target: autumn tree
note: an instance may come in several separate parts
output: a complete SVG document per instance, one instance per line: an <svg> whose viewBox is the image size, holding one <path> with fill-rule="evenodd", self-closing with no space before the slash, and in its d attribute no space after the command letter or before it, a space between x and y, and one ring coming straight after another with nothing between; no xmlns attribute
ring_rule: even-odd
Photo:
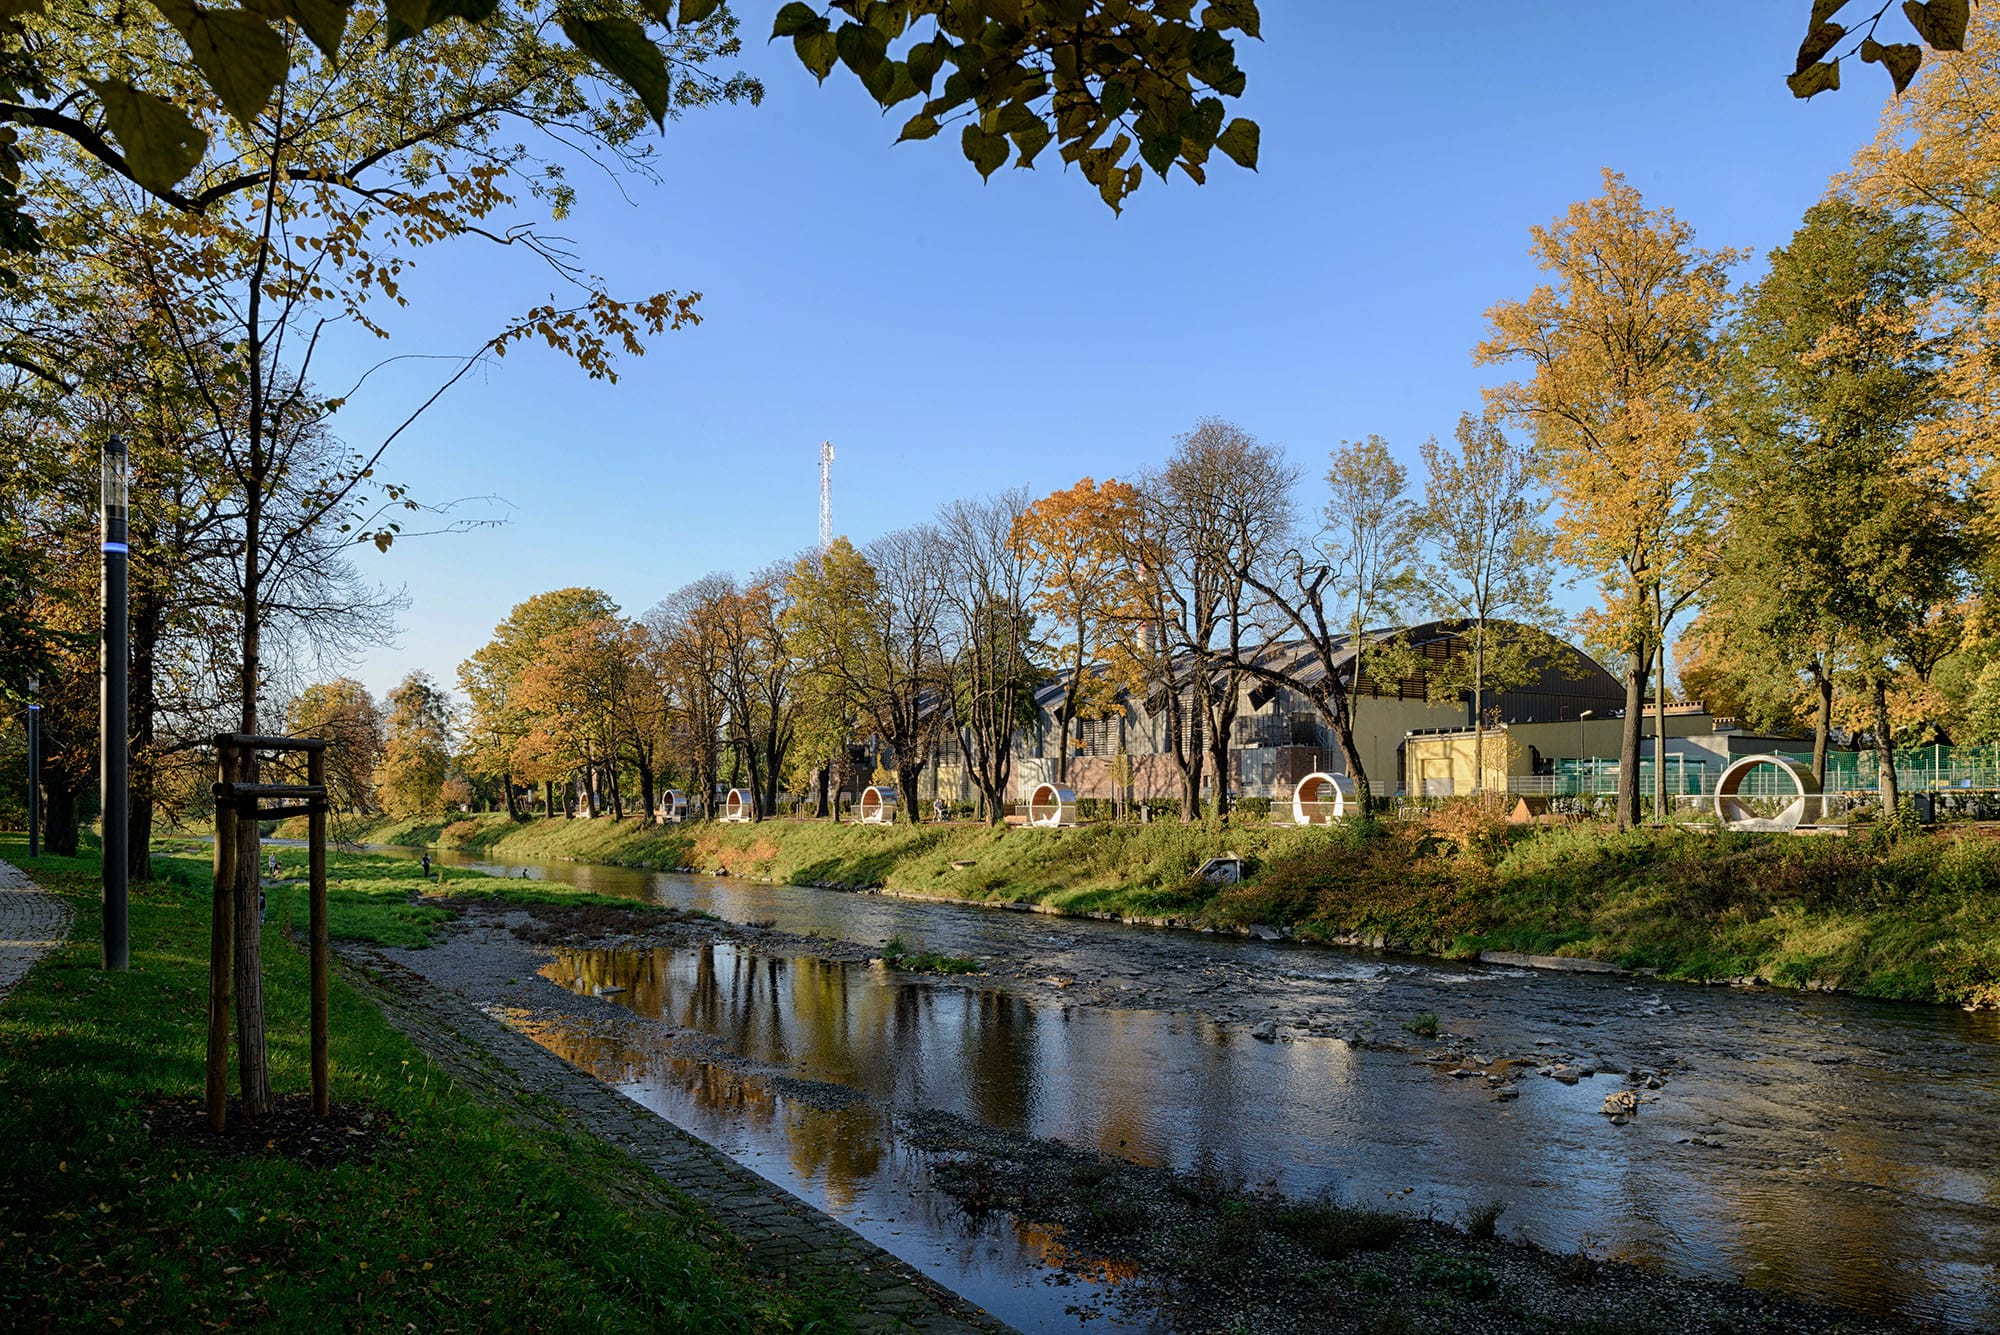
<svg viewBox="0 0 2000 1335"><path fill-rule="evenodd" d="M335 809L366 814L376 809L375 772L383 757L386 738L386 719L365 685L345 675L305 688L286 707L286 728L291 735L327 739L326 763L330 802Z"/></svg>
<svg viewBox="0 0 2000 1335"><path fill-rule="evenodd" d="M452 756L453 710L449 695L425 672L411 672L390 692L382 759L376 769L377 791L383 810L399 818L435 813L441 810L441 789L450 771Z"/></svg>
<svg viewBox="0 0 2000 1335"><path fill-rule="evenodd" d="M547 637L596 620L615 616L618 610L606 594L596 589L572 587L538 594L514 606L494 630L488 642L458 666L458 679L469 705L462 762L471 774L501 780L510 817L519 818L517 782L528 777L515 768L516 752L532 727L531 715L521 697L521 679Z"/></svg>
<svg viewBox="0 0 2000 1335"><path fill-rule="evenodd" d="M648 612L645 621L657 645L657 686L669 703L669 751L679 768L688 775L693 807L713 819L715 789L720 778L720 757L728 715L728 651L724 605L735 593L734 579L724 574L711 574L674 592Z"/></svg>
<svg viewBox="0 0 2000 1335"><path fill-rule="evenodd" d="M1714 351L1718 322L1729 298L1727 270L1741 255L1697 249L1692 228L1666 210L1647 210L1638 191L1607 169L1604 195L1574 205L1550 226L1532 228L1533 251L1550 280L1522 301L1502 301L1488 310L1489 336L1474 352L1480 364L1526 363L1530 377L1489 391L1493 407L1532 432L1559 507L1556 555L1598 578L1607 605L1594 615L1591 636L1623 653L1626 696L1620 752L1618 818L1622 827L1637 822L1643 704L1656 659L1664 660L1667 626L1714 572L1707 418L1720 370Z"/></svg>
<svg viewBox="0 0 2000 1335"><path fill-rule="evenodd" d="M608 799L614 818L624 818L624 795L619 779L620 766L634 740L632 702L652 686L640 680L640 643L621 619L611 614L549 633L538 642L533 658L522 672L516 697L531 725L521 749L541 757L545 765L575 778L581 804L595 817ZM653 777L650 746L639 753L647 762L641 776L649 810Z"/></svg>
<svg viewBox="0 0 2000 1335"><path fill-rule="evenodd" d="M1012 538L1015 549L1035 573L1035 591L1030 607L1052 627L1049 640L1059 655L1064 692L1055 710L1056 729L1062 740L1058 753L1057 781L1066 784L1073 752L1080 744L1080 723L1106 715L1117 707L1114 680L1096 669L1105 655L1103 637L1119 635L1112 613L1121 570L1114 534L1121 511L1131 511L1138 497L1131 485L1110 478L1099 484L1087 476L1068 489L1057 491L1027 506L1015 522Z"/></svg>
<svg viewBox="0 0 2000 1335"><path fill-rule="evenodd" d="M1545 505L1536 493L1530 453L1507 436L1499 423L1467 413L1460 417L1454 449L1429 439L1419 448L1426 471L1423 504L1412 513L1410 528L1422 551L1413 568L1414 586L1439 616L1463 625L1470 653L1426 667L1432 693L1470 691L1474 730L1474 792L1482 790L1486 774L1484 745L1488 696L1534 682L1550 659L1553 645L1548 629L1559 619L1550 594L1555 582L1551 532L1541 523Z"/></svg>
<svg viewBox="0 0 2000 1335"><path fill-rule="evenodd" d="M798 562L789 581L790 606L786 624L794 650L826 691L889 750L904 820L918 820L918 779L950 717L949 682L942 653L941 632L946 611L942 546L936 529L924 526L887 533L859 552L845 538L837 539L823 555Z"/></svg>

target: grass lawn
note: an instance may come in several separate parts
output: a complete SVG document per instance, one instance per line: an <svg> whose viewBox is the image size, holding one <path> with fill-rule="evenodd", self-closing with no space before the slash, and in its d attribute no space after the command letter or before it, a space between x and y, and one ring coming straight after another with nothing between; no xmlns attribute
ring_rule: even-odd
<svg viewBox="0 0 2000 1335"><path fill-rule="evenodd" d="M650 1180L644 1168L594 1138L525 1129L456 1087L336 975L330 995L334 1103L369 1113L373 1152L320 1166L280 1154L224 1151L160 1131L201 1092L208 922L205 862L170 857L159 880L132 888L130 972L99 972L96 857L26 859L22 838L0 834L0 853L74 908L73 935L0 1005L0 1301L10 1328L516 1329L717 1331L846 1329L840 1299L773 1289L745 1275L731 1254L715 1254L683 1217L634 1213L613 1202L620 1184ZM281 1099L307 1089L305 959L279 932L283 904L275 904L264 942L272 1082ZM337 892L341 913L378 916L355 925L416 935L441 911L395 903L397 894L359 874Z"/></svg>

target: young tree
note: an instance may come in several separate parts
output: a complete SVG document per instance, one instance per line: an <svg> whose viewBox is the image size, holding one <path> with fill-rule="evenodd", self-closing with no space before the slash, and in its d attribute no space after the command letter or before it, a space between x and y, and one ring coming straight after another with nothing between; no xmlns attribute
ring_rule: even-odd
<svg viewBox="0 0 2000 1335"><path fill-rule="evenodd" d="M1545 504L1535 495L1529 452L1509 439L1497 421L1462 414L1453 451L1430 439L1419 448L1426 470L1424 505L1412 515L1411 530L1423 552L1414 569L1415 583L1441 617L1458 620L1466 626L1472 650L1465 661L1455 657L1426 671L1434 692L1470 690L1474 725L1474 792L1482 791L1485 775L1486 702L1489 692L1501 692L1532 682L1551 655L1548 629L1559 618L1550 595L1555 579L1551 532L1540 523Z"/></svg>
<svg viewBox="0 0 2000 1335"><path fill-rule="evenodd" d="M1641 728L1645 691L1672 617L1715 568L1704 541L1711 530L1706 417L1720 369L1713 353L1716 326L1729 297L1727 268L1741 257L1734 251L1709 252L1693 246L1693 230L1667 210L1648 211L1638 191L1607 169L1604 195L1575 205L1551 226L1532 228L1533 250L1551 280L1522 301L1500 302L1489 310L1490 335L1474 352L1479 363L1526 362L1532 377L1490 390L1493 407L1532 430L1559 505L1556 555L1602 579L1608 606L1594 617L1593 637L1624 652L1626 697L1620 755L1618 818L1622 828L1637 822Z"/></svg>

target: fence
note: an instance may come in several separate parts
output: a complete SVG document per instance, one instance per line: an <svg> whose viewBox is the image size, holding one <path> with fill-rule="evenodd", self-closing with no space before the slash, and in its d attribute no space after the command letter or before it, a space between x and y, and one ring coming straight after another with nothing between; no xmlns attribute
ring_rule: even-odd
<svg viewBox="0 0 2000 1335"><path fill-rule="evenodd" d="M1894 754L1898 789L1905 793L2000 789L2000 744L1973 746L1935 746L1900 750ZM1595 796L1616 793L1620 766L1616 759L1557 760L1554 774L1510 777L1507 790L1520 795ZM1874 751L1829 751L1823 791L1829 794L1877 792L1877 759ZM1669 754L1665 771L1669 796L1711 796L1725 764L1719 760L1703 761ZM1745 775L1744 796L1777 796L1791 793L1789 781L1768 766ZM1638 789L1643 794L1653 792L1653 761L1641 761ZM1810 768L1812 761L1810 750L1774 753Z"/></svg>

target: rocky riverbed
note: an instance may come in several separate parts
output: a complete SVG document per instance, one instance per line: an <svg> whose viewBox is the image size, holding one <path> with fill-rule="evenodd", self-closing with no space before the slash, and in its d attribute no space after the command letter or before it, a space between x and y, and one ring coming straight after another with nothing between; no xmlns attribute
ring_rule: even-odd
<svg viewBox="0 0 2000 1335"><path fill-rule="evenodd" d="M971 1228L1001 1218L1015 1234L1058 1240L1034 1252L1048 1279L1070 1285L1075 1324L1179 1330L1894 1330L1896 1321L1812 1305L1760 1289L1663 1273L1662 1269L1510 1241L1505 1202L1429 1219L1408 1200L1286 1195L1238 1176L1084 1146L801 1072L680 1015L642 1013L627 991L656 973L607 971L594 983L577 960L626 960L722 949L762 962L817 961L842 977L949 998L1000 993L1036 1007L1174 1013L1209 1030L1279 1047L1301 1044L1370 1053L1458 1087L1465 1116L1499 1116L1535 1082L1603 1097L1595 1116L1607 1138L1627 1134L1675 1096L1676 1056L1648 1045L1613 1053L1601 1043L1547 1035L1500 1047L1458 1029L1465 1016L1359 1014L1348 969L1336 977L1256 959L1191 962L1160 937L1133 931L1114 953L1051 924L1013 950L981 952L979 974L949 978L895 974L884 965L882 943L794 933L661 908L464 906L433 948L389 953L407 967L532 1035L563 1035L573 1061L586 1039L602 1071L627 1070L636 1060L702 1069L832 1117L879 1104L885 1136L921 1157L924 1214L946 1198ZM1357 966L1394 970L1390 960Z"/></svg>

